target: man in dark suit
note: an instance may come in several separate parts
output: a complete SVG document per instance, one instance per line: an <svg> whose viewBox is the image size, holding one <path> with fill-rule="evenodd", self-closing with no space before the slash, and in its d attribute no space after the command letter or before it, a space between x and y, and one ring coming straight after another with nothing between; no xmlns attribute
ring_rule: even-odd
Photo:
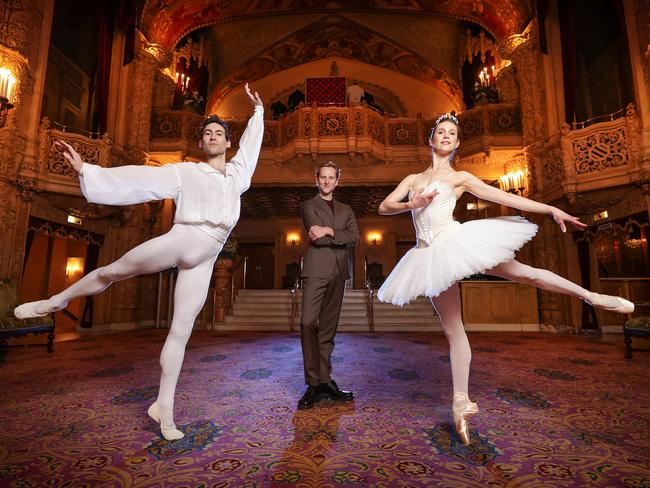
<svg viewBox="0 0 650 488"><path fill-rule="evenodd" d="M319 400L329 398L335 401L351 401L354 393L341 390L331 376L331 356L343 298L346 280L350 278L350 271L348 265L348 246L355 246L359 239L359 232L355 217L350 207L333 199L333 192L339 180L340 170L333 161L327 161L316 168L316 181L320 194L300 204L300 212L305 228L309 234L310 242L301 274L303 281L301 340L304 364L305 378L308 388L298 404L298 409L310 408Z"/></svg>

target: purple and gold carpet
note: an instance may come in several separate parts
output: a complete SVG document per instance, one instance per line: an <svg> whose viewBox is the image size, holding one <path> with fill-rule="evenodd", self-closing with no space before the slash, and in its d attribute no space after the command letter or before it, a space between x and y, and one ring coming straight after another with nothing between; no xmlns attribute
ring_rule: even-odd
<svg viewBox="0 0 650 488"><path fill-rule="evenodd" d="M322 403L310 410L296 412L295 406L304 390L299 336L295 334L256 334L216 336L200 331L191 338L176 396L176 421L187 437L177 442L165 442L145 411L156 395L159 371L158 358L165 331L147 330L57 343L53 355L41 348L11 349L0 367L0 486L17 487L319 487L559 487L580 486L650 488L650 351L637 351L632 361L623 360L622 337L607 342L581 337L536 334L470 334L474 354L469 392L482 411L471 421L472 446L463 446L453 431L450 409L451 389L448 347L441 334L338 334L333 359L334 377L342 388L355 390L356 402L346 404Z"/></svg>

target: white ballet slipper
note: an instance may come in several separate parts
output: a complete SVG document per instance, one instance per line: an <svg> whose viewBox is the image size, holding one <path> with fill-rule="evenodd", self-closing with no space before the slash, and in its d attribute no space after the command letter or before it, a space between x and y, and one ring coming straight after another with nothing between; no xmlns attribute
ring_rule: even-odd
<svg viewBox="0 0 650 488"><path fill-rule="evenodd" d="M585 302L595 307L614 312L624 314L630 314L634 311L635 307L633 303L621 297L595 293L596 292L590 292L584 299Z"/></svg>
<svg viewBox="0 0 650 488"><path fill-rule="evenodd" d="M162 435L165 439L169 441L173 441L178 440L184 437L184 433L177 429L173 422L169 425L162 426L161 418L161 414L160 409L156 401L149 408L147 413L156 423L160 424L161 431Z"/></svg>
<svg viewBox="0 0 650 488"><path fill-rule="evenodd" d="M42 313L38 313L35 308L45 304L48 300L40 300L38 301L28 302L23 304L19 306L14 309L14 313L15 317L22 320L26 319L46 316L50 312Z"/></svg>

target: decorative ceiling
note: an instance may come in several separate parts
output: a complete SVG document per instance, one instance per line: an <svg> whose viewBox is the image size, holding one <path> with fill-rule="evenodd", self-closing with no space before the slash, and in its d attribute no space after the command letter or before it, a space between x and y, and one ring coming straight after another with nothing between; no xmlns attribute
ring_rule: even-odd
<svg viewBox="0 0 650 488"><path fill-rule="evenodd" d="M282 14L311 13L364 12L388 14L399 13L445 16L468 21L480 25L499 38L521 33L531 17L530 0L351 0L326 2L318 0L147 0L142 14L140 27L150 42L159 44L170 49L186 34L198 28L217 23L249 18Z"/></svg>
<svg viewBox="0 0 650 488"><path fill-rule="evenodd" d="M249 60L223 78L212 91L207 104L208 111L213 111L233 89L240 89L243 80L252 82L289 68L322 59L336 57L360 61L376 67L388 69L420 81L439 90L447 96L457 108L462 106L462 92L458 84L444 71L425 58L407 50L370 29L343 17L333 15L324 17L292 34L285 39L270 46L257 56Z"/></svg>

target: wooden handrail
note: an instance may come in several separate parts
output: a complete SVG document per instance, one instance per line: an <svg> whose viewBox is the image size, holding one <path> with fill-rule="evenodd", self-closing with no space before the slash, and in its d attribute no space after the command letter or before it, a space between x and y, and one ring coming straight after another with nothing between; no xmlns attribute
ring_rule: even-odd
<svg viewBox="0 0 650 488"><path fill-rule="evenodd" d="M247 267L248 256L242 257L235 266L231 274L229 282L229 305L228 309L227 314L232 314L233 306L235 297L239 289L246 289ZM242 278L241 282L241 286L235 290L236 284L236 275L241 268L241 272Z"/></svg>
<svg viewBox="0 0 650 488"><path fill-rule="evenodd" d="M304 257L300 256L299 261L299 271L298 275L290 292L291 294L290 319L290 331L293 332L295 328L295 320L298 314L297 293L300 288L302 283L300 278L303 266L303 258Z"/></svg>
<svg viewBox="0 0 650 488"><path fill-rule="evenodd" d="M367 314L369 329L369 333L374 333L374 305L373 301L374 291L368 278L367 273L367 268L368 264L367 255L364 255L364 285L367 291Z"/></svg>

